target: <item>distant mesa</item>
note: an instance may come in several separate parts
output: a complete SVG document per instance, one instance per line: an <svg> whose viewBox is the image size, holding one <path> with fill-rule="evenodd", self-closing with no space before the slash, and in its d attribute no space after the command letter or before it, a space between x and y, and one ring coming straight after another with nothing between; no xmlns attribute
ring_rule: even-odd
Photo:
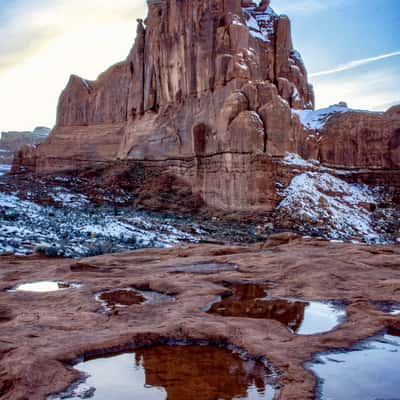
<svg viewBox="0 0 400 400"><path fill-rule="evenodd" d="M44 127L36 127L32 132L28 131L24 131L20 132L16 131L2 132L0 139L0 164L11 164L13 160L14 153L18 151L22 146L27 145L31 145L35 146L41 143L46 140L50 133L51 129Z"/></svg>

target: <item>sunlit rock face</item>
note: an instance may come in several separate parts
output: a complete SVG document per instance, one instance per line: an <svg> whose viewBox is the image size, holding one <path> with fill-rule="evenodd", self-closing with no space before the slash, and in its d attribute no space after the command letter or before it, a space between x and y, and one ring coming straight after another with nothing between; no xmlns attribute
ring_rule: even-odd
<svg viewBox="0 0 400 400"><path fill-rule="evenodd" d="M49 140L37 150L23 149L16 157L14 172L24 169L45 172L82 168L119 159L131 161L151 161L163 165L165 173L179 177L190 184L195 192L199 192L208 205L220 208L254 208L268 206L275 201L270 155L284 155L286 150L300 151L300 138L303 130L297 116L291 114L291 107L301 109L313 109L313 94L301 56L293 49L289 19L275 14L266 1L259 5L248 1L209 0L200 2L166 0L148 2L149 12L145 22L138 21L136 41L126 60L110 68L95 81L89 81L73 75L59 100L56 127ZM189 168L178 161L172 167L167 160L190 160ZM232 171L239 171L234 177Z"/></svg>
<svg viewBox="0 0 400 400"><path fill-rule="evenodd" d="M171 176L183 182L211 208L257 212L271 210L280 202L275 183L287 173L273 162L289 152L316 159L335 167L370 168L399 168L398 133L400 126L400 115L396 108L384 114L333 109L319 125L305 123L303 116L313 112L314 96L301 55L293 47L289 18L274 13L269 1L254 2L247 0L209 0L198 2L187 0L148 1L148 19L138 21L136 39L131 52L125 60L109 68L94 82L72 75L59 100L56 126L50 138L37 149L24 148L16 155L13 172L34 171L38 173L80 169L123 161L136 171L143 167L146 173L145 185L158 167L165 176ZM373 175L371 182L393 181L400 188L400 178L394 173L382 177Z"/></svg>

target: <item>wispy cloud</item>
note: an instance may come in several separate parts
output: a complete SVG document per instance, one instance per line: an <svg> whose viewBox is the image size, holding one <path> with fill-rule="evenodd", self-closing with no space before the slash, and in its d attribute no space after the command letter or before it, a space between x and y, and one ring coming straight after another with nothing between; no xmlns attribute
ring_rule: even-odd
<svg viewBox="0 0 400 400"><path fill-rule="evenodd" d="M340 101L345 101L353 108L383 111L395 104L399 104L400 100L398 88L400 87L400 66L395 63L391 63L383 65L377 64L369 66L367 69L362 69L355 74L352 72L346 74L330 75L316 77L313 81L316 93L317 107L319 108L338 103Z"/></svg>
<svg viewBox="0 0 400 400"><path fill-rule="evenodd" d="M337 66L331 69L310 74L310 77L316 77L330 75L354 69L371 63L390 58L400 56L400 51L392 52L373 57L356 60L343 64Z"/></svg>
<svg viewBox="0 0 400 400"><path fill-rule="evenodd" d="M132 22L132 32L135 32L134 18L145 11L145 0L134 1L130 0L115 0L111 2L104 0L93 0L86 2L79 0L33 0L27 8L25 0L16 0L4 10L0 4L0 13L4 13L0 27L0 36L8 39L0 41L0 73L12 68L35 54L50 42L79 27L94 25L99 26L117 22Z"/></svg>
<svg viewBox="0 0 400 400"><path fill-rule="evenodd" d="M314 14L323 11L327 9L331 9L334 7L339 7L350 0L285 0L275 0L272 5L274 9L275 7L279 12L283 12L289 14Z"/></svg>
<svg viewBox="0 0 400 400"><path fill-rule="evenodd" d="M146 12L146 0L91 0L87 1L77 0L0 0L0 37L4 39L0 41L0 130L30 130L37 125L53 125L58 97L67 82L69 75L73 73L92 79L111 65L125 58L134 41L136 32L136 18L144 17Z"/></svg>

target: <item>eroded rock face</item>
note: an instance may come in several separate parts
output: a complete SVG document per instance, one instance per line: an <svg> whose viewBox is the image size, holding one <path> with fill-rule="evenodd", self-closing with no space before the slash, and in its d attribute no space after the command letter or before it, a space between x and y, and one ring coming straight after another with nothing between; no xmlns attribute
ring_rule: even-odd
<svg viewBox="0 0 400 400"><path fill-rule="evenodd" d="M347 166L359 168L377 168L396 169L400 168L400 106L389 109L386 113L353 112L334 114L326 124L321 133L321 140L319 146L319 160L326 165L341 166Z"/></svg>
<svg viewBox="0 0 400 400"><path fill-rule="evenodd" d="M50 128L41 127L37 127L31 132L27 131L21 132L3 132L0 136L0 163L7 164L11 164L13 159L13 154L25 145L37 145L45 141L48 136L50 132Z"/></svg>
<svg viewBox="0 0 400 400"><path fill-rule="evenodd" d="M16 157L14 172L21 170L21 166L39 172L52 172L57 170L76 169L97 163L113 161L117 159L162 161L170 159L195 158L220 154L283 155L286 150L299 151L292 139L297 133L297 125L292 120L289 108L308 109L313 108L313 94L307 80L307 74L300 56L293 50L289 19L276 15L266 0L258 6L250 1L230 0L211 0L194 3L189 0L148 1L149 15L145 22L138 20L136 41L126 60L110 68L94 82L72 75L60 98L57 117L57 125L50 139L36 151L22 150ZM203 186L204 179L191 181L195 187ZM205 187L201 192L204 197L211 188ZM204 176L195 171L191 175Z"/></svg>
<svg viewBox="0 0 400 400"><path fill-rule="evenodd" d="M30 171L43 173L107 165L122 160L128 163L144 162L144 168L152 171L156 167L190 186L207 206L237 210L269 210L275 207L278 198L275 186L279 172L272 161L288 152L297 153L306 158L315 158L329 165L359 168L396 168L399 164L399 115L395 108L383 115L374 113L337 113L330 118L322 131L304 125L295 111L311 112L314 106L314 96L301 55L293 48L289 18L274 13L268 1L254 3L249 0L208 0L195 3L189 0L148 1L149 12L146 21L138 20L136 41L126 60L113 66L92 82L73 75L59 100L57 124L50 138L36 150L23 149L16 156L13 172Z"/></svg>

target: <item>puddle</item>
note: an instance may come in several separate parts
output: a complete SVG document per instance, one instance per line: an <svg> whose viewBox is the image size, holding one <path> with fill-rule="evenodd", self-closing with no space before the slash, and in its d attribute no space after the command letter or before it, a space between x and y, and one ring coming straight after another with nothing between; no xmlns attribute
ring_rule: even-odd
<svg viewBox="0 0 400 400"><path fill-rule="evenodd" d="M200 400L231 399L272 400L274 396L274 376L270 370L265 367L263 363L244 359L228 350L223 348L196 345L184 346L176 346L160 345L146 348L139 349L134 352L93 359L78 364L74 367L85 375L85 381L73 387L66 393L50 396L49 400L90 398L96 400L128 400L135 399L158 400L184 400L193 399Z"/></svg>
<svg viewBox="0 0 400 400"><path fill-rule="evenodd" d="M132 288L124 288L122 289L117 289L105 291L99 293L95 296L96 300L101 303L104 311L110 311L114 310L118 308L124 308L132 305L136 305L148 303L159 303L169 301L173 301L175 297L158 292L149 290L139 290Z"/></svg>
<svg viewBox="0 0 400 400"><path fill-rule="evenodd" d="M233 284L226 287L232 291L221 297L221 299L210 306L207 312L227 317L235 317L265 319L273 319L278 321L287 326L289 330L299 335L309 335L328 332L337 327L344 319L346 314L343 308L332 302L308 302L292 299L272 299L267 296L268 285L250 284Z"/></svg>
<svg viewBox="0 0 400 400"><path fill-rule="evenodd" d="M394 315L400 315L400 304L398 303L388 301L384 301L382 302L375 302L371 303L373 304L381 311L387 314Z"/></svg>
<svg viewBox="0 0 400 400"><path fill-rule="evenodd" d="M11 292L16 292L20 291L25 292L33 292L42 293L51 292L73 288L77 288L82 286L79 284L62 282L52 281L42 281L38 282L29 283L18 285L15 287L6 291Z"/></svg>
<svg viewBox="0 0 400 400"><path fill-rule="evenodd" d="M391 334L387 334L379 338L366 341L349 350L321 353L317 355L314 362L307 364L307 368L311 369L319 379L317 399L325 400L331 399L340 400L354 399L373 400L393 400L400 399L400 373L396 365L400 366L400 337Z"/></svg>
<svg viewBox="0 0 400 400"><path fill-rule="evenodd" d="M235 264L227 263L199 263L197 264L193 264L181 266L170 266L165 268L172 270L171 272L179 273L183 273L185 272L189 273L202 274L213 274L226 271L233 271L237 270L237 266Z"/></svg>

